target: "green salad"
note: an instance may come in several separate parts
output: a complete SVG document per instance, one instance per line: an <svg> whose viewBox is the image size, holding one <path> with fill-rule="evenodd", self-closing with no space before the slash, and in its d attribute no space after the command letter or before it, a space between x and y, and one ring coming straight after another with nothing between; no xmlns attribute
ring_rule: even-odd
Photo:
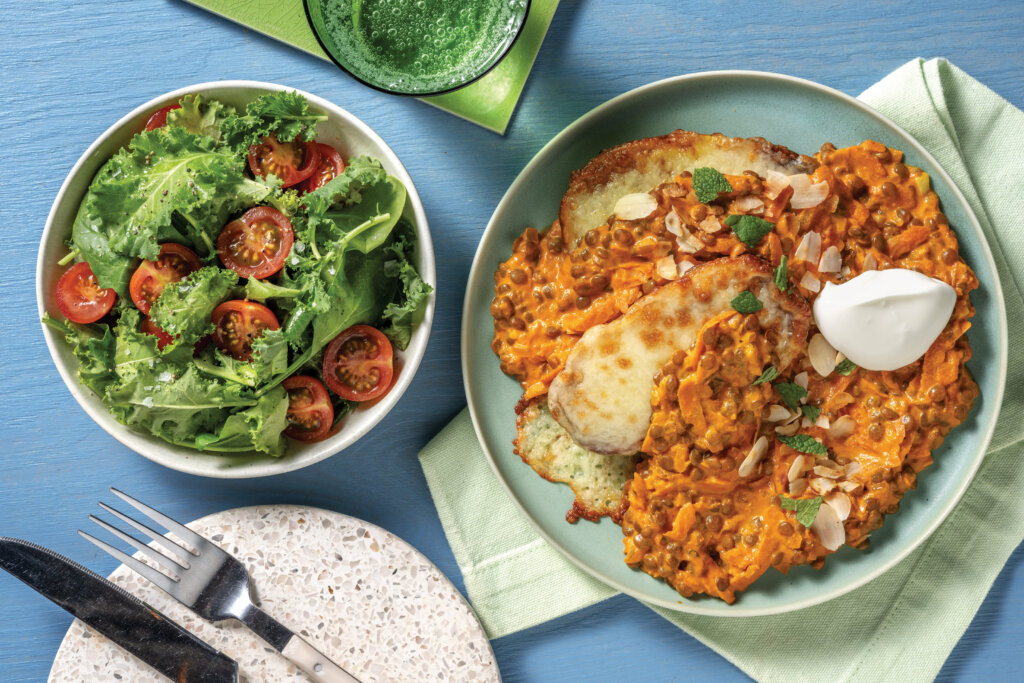
<svg viewBox="0 0 1024 683"><path fill-rule="evenodd" d="M431 290L414 268L415 229L403 215L407 189L372 157L343 158L343 151L316 141L318 123L327 119L297 93L283 92L260 96L241 112L218 101L190 95L152 114L144 129L99 169L82 201L72 229L54 302L63 316L43 316L46 323L63 333L79 361L79 381L94 392L121 424L172 443L214 453L259 452L282 457L290 440L318 441L344 428L340 421L358 402L378 399L389 391L393 376L393 348L404 349Z"/></svg>

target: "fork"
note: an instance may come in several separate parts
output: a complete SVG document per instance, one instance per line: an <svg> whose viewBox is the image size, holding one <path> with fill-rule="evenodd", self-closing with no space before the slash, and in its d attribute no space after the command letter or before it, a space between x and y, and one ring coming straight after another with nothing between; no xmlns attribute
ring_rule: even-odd
<svg viewBox="0 0 1024 683"><path fill-rule="evenodd" d="M238 620L318 683L360 683L357 679L314 647L255 605L252 598L252 582L247 570L237 559L208 540L167 516L112 487L111 492L192 546L194 551L180 545L142 523L101 502L99 506L139 532L146 535L170 554L162 553L93 515L88 518L167 570L169 576L79 529L79 534L126 565L208 621Z"/></svg>

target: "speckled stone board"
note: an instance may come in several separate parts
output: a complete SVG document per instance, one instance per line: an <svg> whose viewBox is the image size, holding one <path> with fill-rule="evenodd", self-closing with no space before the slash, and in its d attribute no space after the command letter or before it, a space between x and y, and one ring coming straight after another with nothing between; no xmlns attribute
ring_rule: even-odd
<svg viewBox="0 0 1024 683"><path fill-rule="evenodd" d="M315 645L362 681L501 681L488 639L462 595L430 561L405 542L377 526L337 513L301 506L263 506L234 509L205 517L187 525L235 556L250 570L261 608ZM109 578L238 662L241 675L250 682L308 682L303 673L239 623L210 624L122 565ZM49 682L163 681L167 679L76 619L63 639L49 677Z"/></svg>

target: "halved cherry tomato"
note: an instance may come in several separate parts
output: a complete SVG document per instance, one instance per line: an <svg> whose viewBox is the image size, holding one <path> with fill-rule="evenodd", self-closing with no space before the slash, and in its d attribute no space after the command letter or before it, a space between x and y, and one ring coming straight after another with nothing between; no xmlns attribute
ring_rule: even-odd
<svg viewBox="0 0 1024 683"><path fill-rule="evenodd" d="M129 285L130 295L137 308L144 314L148 315L153 304L168 284L182 280L189 274L199 269L201 265L198 257L191 249L175 243L166 243L161 245L159 255L156 261L143 261L132 276Z"/></svg>
<svg viewBox="0 0 1024 683"><path fill-rule="evenodd" d="M333 392L344 399L355 401L366 401L381 397L390 389L394 372L392 346L387 337L375 328L365 325L356 325L345 330L329 343L324 353L323 368L324 381Z"/></svg>
<svg viewBox="0 0 1024 683"><path fill-rule="evenodd" d="M259 206L248 210L239 218L227 224L219 234L217 242L218 255L223 265L243 277L261 279L273 275L282 268L293 244L294 234L289 219L278 210L268 206Z"/></svg>
<svg viewBox="0 0 1024 683"><path fill-rule="evenodd" d="M345 164L339 152L329 145L318 143L310 143L318 149L319 161L317 167L309 178L305 180L302 186L302 191L307 193L314 191L342 173L345 168Z"/></svg>
<svg viewBox="0 0 1024 683"><path fill-rule="evenodd" d="M173 343L173 338L166 332L155 324L149 317L144 317L140 325L140 331L145 334L156 336L158 341L158 350L162 350L168 345Z"/></svg>
<svg viewBox="0 0 1024 683"><path fill-rule="evenodd" d="M153 113L146 122L144 130L147 131L151 131L163 127L166 123L167 116L170 111L181 108L180 104L175 103L160 109Z"/></svg>
<svg viewBox="0 0 1024 683"><path fill-rule="evenodd" d="M279 329L279 323L273 312L264 305L246 300L230 300L217 306L210 316L216 330L211 334L213 343L224 352L239 360L252 361L252 343L268 329L273 330Z"/></svg>
<svg viewBox="0 0 1024 683"><path fill-rule="evenodd" d="M97 321L110 311L116 299L115 289L100 288L88 262L79 262L67 270L58 281L56 291L56 302L59 310L70 321L83 324Z"/></svg>
<svg viewBox="0 0 1024 683"><path fill-rule="evenodd" d="M320 381L312 377L301 375L294 375L284 380L282 385L288 393L289 403L287 414L288 427L284 430L284 434L293 439L306 442L320 441L329 435L334 419L334 409L326 389Z"/></svg>
<svg viewBox="0 0 1024 683"><path fill-rule="evenodd" d="M319 154L316 146L297 138L289 142L279 142L273 135L262 139L261 143L250 147L248 154L249 166L254 175L262 177L274 173L282 182L282 187L290 187L310 177L319 165Z"/></svg>

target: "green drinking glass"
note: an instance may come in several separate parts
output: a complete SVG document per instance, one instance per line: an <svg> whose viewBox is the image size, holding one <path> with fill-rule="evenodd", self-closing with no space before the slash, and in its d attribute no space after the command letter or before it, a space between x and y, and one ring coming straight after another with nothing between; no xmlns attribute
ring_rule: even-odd
<svg viewBox="0 0 1024 683"><path fill-rule="evenodd" d="M531 0L304 0L307 17L314 34L324 50L340 68L359 81L375 89L393 94L415 96L437 95L463 87L482 77L505 57L522 31Z"/></svg>

